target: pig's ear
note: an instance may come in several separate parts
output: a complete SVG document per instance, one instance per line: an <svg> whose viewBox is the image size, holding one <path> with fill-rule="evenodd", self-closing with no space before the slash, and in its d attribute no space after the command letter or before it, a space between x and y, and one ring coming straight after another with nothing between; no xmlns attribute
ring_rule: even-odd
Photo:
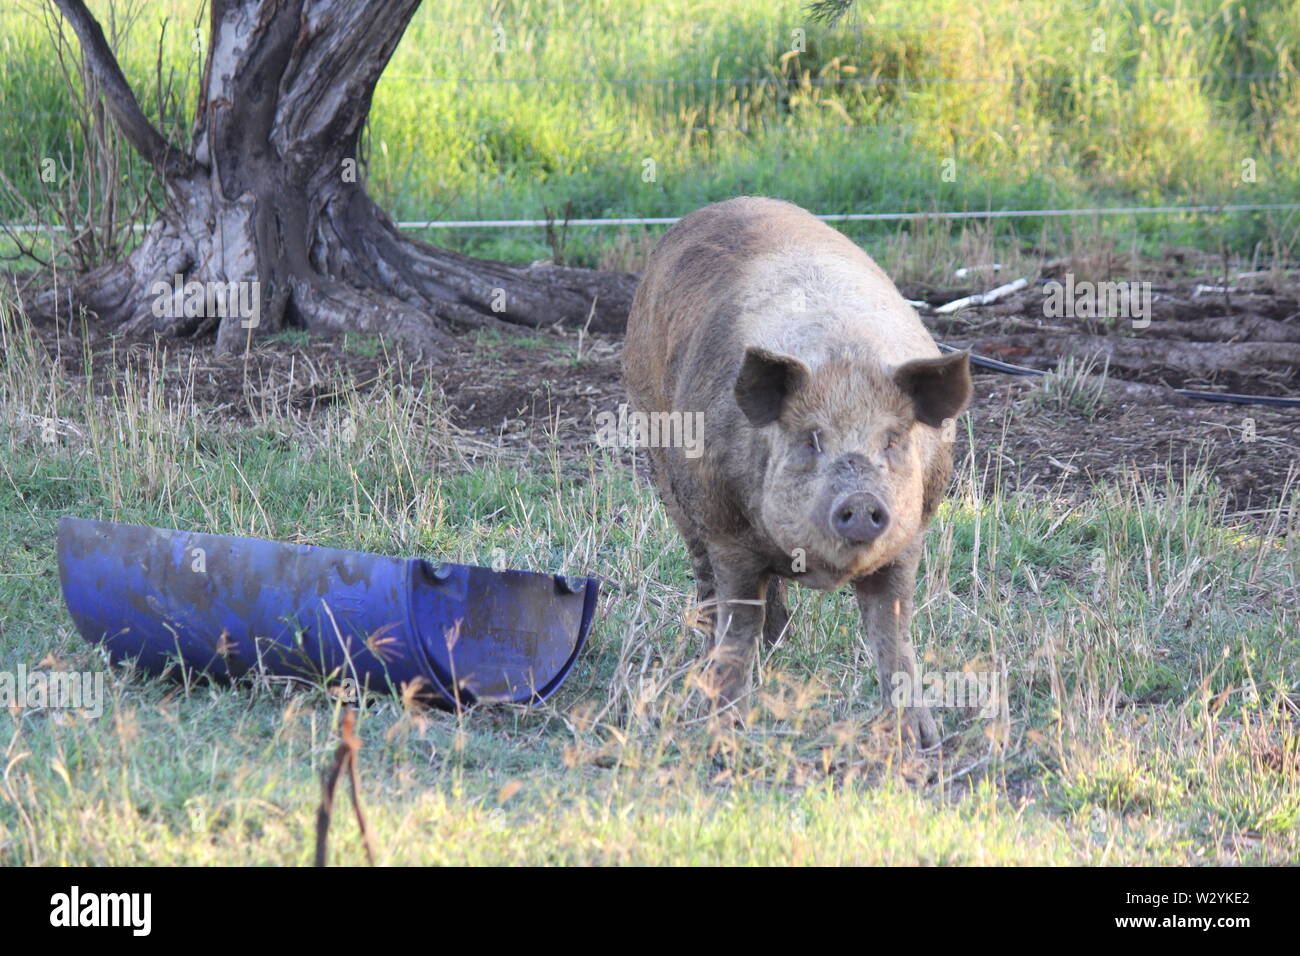
<svg viewBox="0 0 1300 956"><path fill-rule="evenodd" d="M788 397L804 385L810 375L810 370L803 362L791 356L779 355L757 347L750 347L746 351L744 360L735 383L734 392L737 403L753 426L761 427L777 421Z"/></svg>
<svg viewBox="0 0 1300 956"><path fill-rule="evenodd" d="M912 399L917 420L933 427L940 427L945 419L954 418L965 409L972 395L972 388L969 365L969 352L962 351L935 358L914 360L901 365L894 373L895 382L904 394Z"/></svg>

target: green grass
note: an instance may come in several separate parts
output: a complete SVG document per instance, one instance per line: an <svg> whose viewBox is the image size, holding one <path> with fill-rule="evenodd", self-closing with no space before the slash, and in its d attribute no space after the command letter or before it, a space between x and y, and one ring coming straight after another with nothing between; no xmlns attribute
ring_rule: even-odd
<svg viewBox="0 0 1300 956"><path fill-rule="evenodd" d="M834 28L807 22L799 0L697 4L643 0L534 4L504 0L488 8L431 0L421 6L378 87L365 151L370 187L397 219L532 218L569 207L579 217L680 215L708 202L748 192L783 196L820 212L1061 207L1125 204L1295 201L1300 192L1300 3L1124 0L1069 4L1040 0L961 4L948 0L882 0ZM55 157L65 182L82 142L68 120L68 100L40 17L13 5L0 13L0 157L19 194L40 210L39 161ZM1060 244L1083 232L1144 249L1185 242L1286 256L1295 240L1295 216L1262 213L1206 217L1122 217L1097 221L997 221L994 231L1032 243ZM199 6L192 0L147 4L120 32L124 70L153 117L191 116L198 62L189 30ZM511 231L433 231L425 237L469 251L526 262L549 254L540 229ZM574 229L564 255L577 265L601 263L617 238L608 230ZM855 223L847 230L882 254L890 237L930 226ZM179 102L160 106L155 77L161 20L163 63L175 76ZM12 195L0 201L0 219L25 219L29 213ZM148 177L131 159L128 190L140 190ZM807 31L804 52L791 53L796 28ZM497 23L504 30L505 51L495 50Z"/></svg>
<svg viewBox="0 0 1300 956"><path fill-rule="evenodd" d="M939 755L901 754L875 718L879 691L849 598L794 590L792 633L767 658L747 730L709 728L687 686L700 638L688 625L690 562L656 498L621 458L542 440L527 460L464 449L436 394L406 387L399 369L366 386L335 374L336 403L307 415L244 383L245 419L196 405L184 366L155 354L116 377L108 398L47 360L4 311L0 334L0 667L103 669L103 660L74 633L61 605L53 543L58 517L68 514L551 571L594 573L609 579L586 652L561 692L541 709L491 708L456 717L378 698L359 717L363 797L382 863L1284 863L1300 858L1300 740L1295 731L1300 624L1294 499L1259 530L1226 524L1215 489L1193 468L1179 482L1102 487L1082 503L987 492L981 475L998 453L977 443L928 539L915 628L925 670L996 669L1006 675L1006 711L990 721L956 708L939 712L947 742ZM800 2L499 3L489 9L426 0L380 82L366 144L370 189L397 218L525 218L568 207L574 216L671 216L737 193L778 194L821 212L1282 201L1300 199L1300 4L1105 2L1086 4L882 0L834 30L804 22ZM0 713L0 864L307 863L323 766L337 744L338 700L321 688L292 691L265 679L232 688L169 684L113 672L99 719L33 710ZM1085 256L1170 242L1294 259L1296 220L1263 215L848 226L896 277L949 278L955 264L1033 261L1055 248ZM50 217L85 148L41 18L28 3L0 9L0 169L15 189L0 191L0 220ZM190 116L198 64L188 31L198 4L166 0L120 24L122 65L151 117ZM431 232L427 237L469 252L525 261L552 255L540 230ZM570 229L564 260L632 268L649 233ZM1088 381L1066 373L1049 382L1043 400L1087 409ZM176 75L181 101L160 106L153 71L163 19L162 60ZM335 861L363 859L350 819L340 811L332 846ZM119 145L127 196L151 189L145 169ZM366 360L385 357L379 339L348 335L343 351ZM807 28L807 51L786 56L797 26ZM47 194L39 170L53 157L58 173ZM492 50L494 23L505 28L506 52ZM306 341L292 330L275 336L283 348ZM93 212L102 192L72 199Z"/></svg>
<svg viewBox="0 0 1300 956"><path fill-rule="evenodd" d="M996 449L967 458L928 538L915 629L924 669L1005 672L1007 707L995 720L954 708L938 712L947 742L939 755L901 753L875 718L879 689L848 596L792 590L793 632L766 659L747 730L709 728L687 684L700 636L683 622L692 590L685 552L654 495L625 462L602 451L545 445L527 460L465 454L434 394L403 386L399 371L365 389L337 376L338 403L312 416L252 401L250 424L195 405L183 365L157 355L116 378L114 396L93 395L5 320L0 355L0 659L5 667L102 670L103 660L76 635L61 607L53 540L58 517L71 514L487 564L498 549L515 567L598 574L617 585L605 589L586 653L555 699L536 709L492 707L457 716L378 697L360 715L362 796L381 863L1087 863L1115 865L1294 862L1300 855L1300 739L1295 726L1300 635L1294 500L1266 533L1224 522L1214 489L1193 468L1183 481L1103 488L1079 503L987 493L979 476ZM113 671L99 719L33 710L0 713L0 864L296 864L310 861L320 772L336 744L340 702L322 689L290 689L263 678L235 687L167 683ZM350 818L339 810L332 859L355 864L364 858Z"/></svg>
<svg viewBox="0 0 1300 956"><path fill-rule="evenodd" d="M1035 397L1047 407L1060 411L1073 409L1089 418L1094 418L1105 402L1104 389L1108 368L1098 368L1094 361L1077 361L1070 356L1060 362L1057 367L1043 376Z"/></svg>

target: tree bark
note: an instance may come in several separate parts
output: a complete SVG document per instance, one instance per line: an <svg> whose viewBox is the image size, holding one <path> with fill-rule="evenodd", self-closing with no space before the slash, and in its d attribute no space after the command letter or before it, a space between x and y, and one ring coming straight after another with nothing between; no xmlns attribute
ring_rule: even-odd
<svg viewBox="0 0 1300 956"><path fill-rule="evenodd" d="M212 0L207 54L190 152L166 141L143 114L94 18L81 0L54 0L79 37L86 62L101 83L109 110L133 146L155 167L165 185L169 205L127 258L40 293L30 305L35 314L68 314L81 307L126 331L192 335L215 331L219 350L242 349L251 335L290 325L333 331L354 329L391 335L418 352L433 355L446 349L452 327L584 323L597 332L622 330L636 281L632 275L549 266L524 267L460 255L403 236L366 192L357 150L376 84L419 3L412 0ZM239 290L249 309L223 308L222 290Z"/></svg>

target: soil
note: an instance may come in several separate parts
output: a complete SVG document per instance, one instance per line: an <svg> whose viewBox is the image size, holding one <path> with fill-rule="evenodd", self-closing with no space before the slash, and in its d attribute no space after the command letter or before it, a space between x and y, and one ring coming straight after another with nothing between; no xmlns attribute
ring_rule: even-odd
<svg viewBox="0 0 1300 956"><path fill-rule="evenodd" d="M1072 499L1089 493L1097 482L1128 483L1133 476L1181 481L1185 467L1199 463L1215 476L1230 515L1261 517L1291 493L1300 474L1300 409L1196 401L1177 396L1172 387L1287 396L1300 396L1300 366L1237 367L1201 376L1171 371L1171 363L1157 362L1108 370L1103 401L1094 410L1044 400L1038 379L977 370L969 428L977 444L974 466L989 484L999 478L1011 488ZM614 411L627 399L620 380L621 336L556 329L509 334L466 335L455 344L456 354L444 364L401 368L397 375L413 384L430 381L444 393L452 424L471 450L491 446L519 453L548 446L553 433L564 457L582 458L594 437L597 412ZM92 324L75 331L44 326L36 330L52 354L60 354L69 377L81 377L89 352L97 393L118 389L129 362L135 370L158 358L157 346L165 346L167 376L179 388L192 373L196 400L221 415L249 419L258 401L285 402L304 416L316 415L339 397L339 382L348 374L363 387L391 387L390 362L379 341L353 335L330 338L290 335L256 344L247 356L217 356L212 341L129 339L99 331ZM1044 318L1042 281L1005 300L945 317L923 309L922 316L939 341L1009 361L1045 368L1086 341L1157 340L1160 353L1205 340L1220 325L1230 333L1255 319L1267 320L1271 336L1300 343L1300 306L1295 292L1266 281L1228 295L1196 290L1216 280L1156 278L1151 327L1137 332L1090 319ZM903 286L903 293L914 300L945 302L975 290ZM958 429L957 461L964 461L969 441L964 426ZM1027 334L1036 345L1015 349L1004 344Z"/></svg>

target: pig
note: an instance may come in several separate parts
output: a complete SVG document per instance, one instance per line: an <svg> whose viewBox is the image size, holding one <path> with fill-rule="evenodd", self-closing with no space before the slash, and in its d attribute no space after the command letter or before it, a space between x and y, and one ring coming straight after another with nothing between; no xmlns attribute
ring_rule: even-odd
<svg viewBox="0 0 1300 956"><path fill-rule="evenodd" d="M716 707L730 709L748 693L759 640L772 644L786 627L785 580L824 590L852 585L887 704L898 674L916 687L916 659L909 633L921 539L950 481L953 455L943 427L966 409L972 395L968 353L942 354L912 308L877 264L851 240L794 204L769 198L741 197L704 207L675 224L655 246L631 307L624 350L624 377L633 410L645 413L703 413L703 442L691 457L681 447L648 447L653 484L690 552L699 604L713 610L705 685ZM938 743L936 720L918 701L900 709L907 739L928 748Z"/></svg>

